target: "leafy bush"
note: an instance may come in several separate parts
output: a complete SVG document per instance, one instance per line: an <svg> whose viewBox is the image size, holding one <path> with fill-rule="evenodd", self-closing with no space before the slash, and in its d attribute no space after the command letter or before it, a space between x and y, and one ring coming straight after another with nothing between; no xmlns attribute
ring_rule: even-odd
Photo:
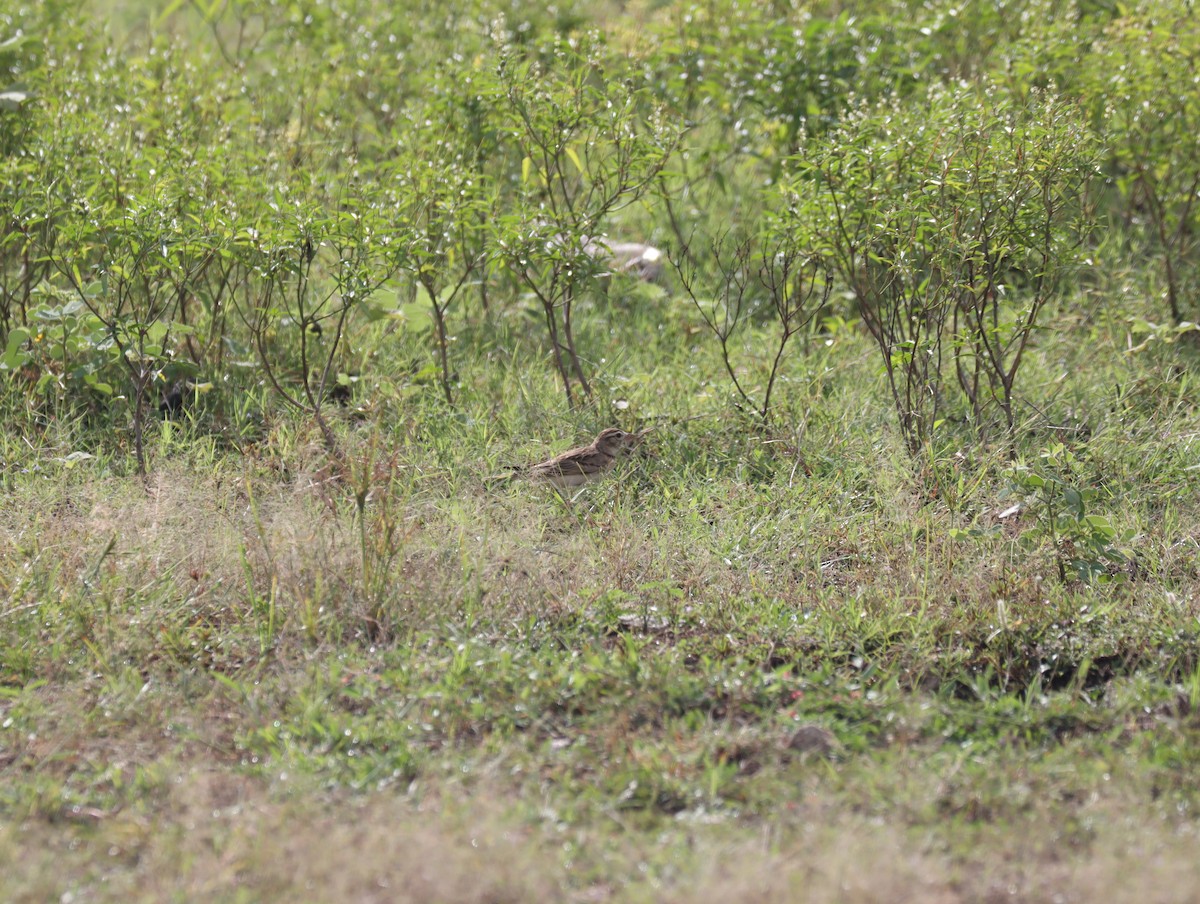
<svg viewBox="0 0 1200 904"><path fill-rule="evenodd" d="M1080 192L1095 156L1082 118L1069 102L1040 92L1019 103L997 91L960 87L933 90L925 106L905 105L893 100L877 105L860 105L837 130L813 141L795 161L797 174L790 185L796 227L826 256L854 296L862 320L879 350L906 444L913 455L929 440L945 406L947 366L952 362L961 393L981 434L986 434L996 410L1009 431L1015 424L1016 380L1025 351L1062 272L1070 265L1085 228Z"/></svg>
<svg viewBox="0 0 1200 904"><path fill-rule="evenodd" d="M1013 466L1008 473L1011 488L1035 514L1036 522L1022 532L1021 543L1030 548L1048 540L1053 550L1059 578L1065 583L1069 573L1079 580L1101 582L1126 580L1127 574L1123 571L1133 559L1126 545L1135 537L1133 530L1119 531L1106 516L1087 510L1100 496L1094 488L1079 485L1070 473L1079 464L1074 455L1060 443L1043 450L1039 456L1041 464L1035 468L1022 465Z"/></svg>
<svg viewBox="0 0 1200 904"><path fill-rule="evenodd" d="M734 241L727 235L713 239L709 248L697 252L684 248L676 267L685 291L720 346L722 360L733 387L744 404L764 423L770 420L772 396L791 339L810 324L829 299L834 284L824 261L804 248L786 219L776 216L766 218L755 234ZM746 385L733 356L733 341L750 322L763 319L760 311L768 311L775 345L764 349L768 363L758 400ZM702 284L694 260L699 256L710 262L716 276Z"/></svg>
<svg viewBox="0 0 1200 904"><path fill-rule="evenodd" d="M537 299L543 314L555 364L569 404L575 405L575 385L586 399L592 390L576 342L573 316L577 299L589 290L606 265L587 250L590 242L604 233L607 219L645 194L666 165L680 137L680 129L656 107L648 91L609 77L607 51L594 35L556 44L546 50L547 60L528 60L503 44L499 49L498 79L503 99L498 111L504 131L519 151L521 181L512 212L500 218L496 244L515 279Z"/></svg>
<svg viewBox="0 0 1200 904"><path fill-rule="evenodd" d="M1196 237L1200 229L1200 149L1194 139L1200 127L1200 93L1196 81L1200 66L1200 26L1191 3L1184 0L1143 1L1111 23L1095 43L1083 76L1085 90L1099 115L1101 134L1111 158L1110 169L1121 198L1128 223L1148 234L1161 259L1167 306L1175 324L1200 318L1200 311L1193 301L1200 286L1200 245Z"/></svg>

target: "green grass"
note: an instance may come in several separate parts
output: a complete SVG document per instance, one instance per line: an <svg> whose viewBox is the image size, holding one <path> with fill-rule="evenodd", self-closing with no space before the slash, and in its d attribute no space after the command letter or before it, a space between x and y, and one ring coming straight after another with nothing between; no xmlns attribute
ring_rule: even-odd
<svg viewBox="0 0 1200 904"><path fill-rule="evenodd" d="M629 408L560 415L548 369L531 370L524 354L461 363L462 405L447 411L432 386L405 387L402 374L375 377L379 401L366 418L339 426L347 463L339 478L304 419L276 418L244 456L210 441L217 421L203 410L156 433L148 481L132 476L118 433L95 437L94 457L68 466L54 428L9 465L3 522L4 830L0 846L18 900L75 893L106 899L269 899L311 885L317 899L387 897L375 879L418 889L412 900L681 899L721 893L744 901L810 887L827 899L980 900L1011 886L1027 901L1111 886L1117 900L1150 882L1150 900L1176 900L1158 875L1195 876L1184 839L1194 828L1198 684L1193 406L1170 390L1095 408L1075 449L1079 483L1101 488L1095 508L1136 533L1128 581L1060 585L1047 541L1024 547L996 514L1010 504L1006 451L949 446L930 463L946 491L931 493L898 447L867 345L848 335L793 359L782 394L789 409L765 432L730 414L707 347L698 341L681 357L683 310L649 349L614 336L623 354L604 377L626 390ZM646 422L657 424L648 453L567 503L541 488L483 482L506 463L540 457L611 421ZM1051 373L1078 348L1074 332L1039 345L1037 366ZM820 725L836 739L828 754L788 746L798 726ZM1118 365L1126 382L1158 380L1156 363L1129 357ZM1132 832L1149 853L1118 870L1112 861ZM1057 434L1032 423L1025 459ZM388 350L396 360L420 353L417 336ZM951 528L997 528L956 540Z"/></svg>

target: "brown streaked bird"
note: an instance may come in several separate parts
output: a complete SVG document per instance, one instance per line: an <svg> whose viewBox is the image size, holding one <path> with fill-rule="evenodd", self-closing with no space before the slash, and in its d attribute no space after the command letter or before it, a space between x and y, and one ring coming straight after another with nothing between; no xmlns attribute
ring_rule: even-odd
<svg viewBox="0 0 1200 904"><path fill-rule="evenodd" d="M514 470L507 478L523 478L550 484L560 489L579 487L604 475L621 458L633 450L643 439L644 433L630 433L611 427L602 431L591 444L574 448L543 462Z"/></svg>

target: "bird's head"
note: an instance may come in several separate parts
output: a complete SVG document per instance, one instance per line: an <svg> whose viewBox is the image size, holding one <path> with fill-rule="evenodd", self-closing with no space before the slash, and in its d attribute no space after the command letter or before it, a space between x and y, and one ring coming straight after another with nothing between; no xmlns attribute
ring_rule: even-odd
<svg viewBox="0 0 1200 904"><path fill-rule="evenodd" d="M607 455L616 456L630 448L629 439L634 436L613 426L602 431L595 440L596 449Z"/></svg>
<svg viewBox="0 0 1200 904"><path fill-rule="evenodd" d="M633 450L642 440L645 432L635 433L624 432L618 428L607 428L599 434L596 440L596 447L601 451L609 455L616 456Z"/></svg>

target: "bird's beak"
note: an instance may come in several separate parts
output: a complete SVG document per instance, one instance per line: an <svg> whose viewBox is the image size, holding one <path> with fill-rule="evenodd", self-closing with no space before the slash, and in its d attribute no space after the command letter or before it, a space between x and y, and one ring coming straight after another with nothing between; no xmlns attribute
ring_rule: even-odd
<svg viewBox="0 0 1200 904"><path fill-rule="evenodd" d="M652 428L648 428L641 431L627 434L626 443L626 448L631 451L638 448Z"/></svg>

